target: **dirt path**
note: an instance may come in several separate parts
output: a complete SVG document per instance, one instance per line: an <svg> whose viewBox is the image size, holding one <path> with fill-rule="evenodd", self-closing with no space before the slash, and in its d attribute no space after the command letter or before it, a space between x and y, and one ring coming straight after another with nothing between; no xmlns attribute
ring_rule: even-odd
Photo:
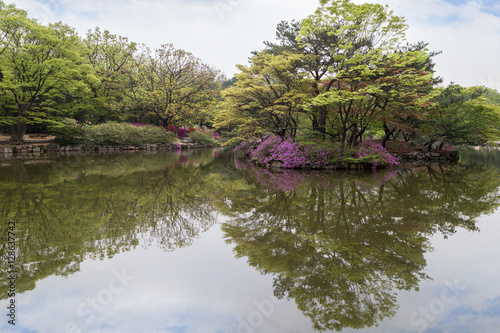
<svg viewBox="0 0 500 333"><path fill-rule="evenodd" d="M23 144L38 143L48 143L52 142L55 138L55 136L37 137L29 137L31 136L35 136L38 134L25 134L23 138ZM12 146L12 143L9 142L10 138L10 135L8 135L0 134L0 146Z"/></svg>

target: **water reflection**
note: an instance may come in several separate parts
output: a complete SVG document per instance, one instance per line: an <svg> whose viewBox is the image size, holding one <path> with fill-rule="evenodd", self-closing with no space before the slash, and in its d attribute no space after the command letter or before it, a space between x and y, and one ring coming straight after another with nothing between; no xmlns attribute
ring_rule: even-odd
<svg viewBox="0 0 500 333"><path fill-rule="evenodd" d="M255 184L255 188L233 198L233 220L223 227L228 241L234 243L237 256L248 257L248 262L264 274L273 274L275 294L278 298L294 299L299 309L312 320L315 330L340 330L347 327L360 328L373 326L384 318L394 315L398 307L396 301L397 291L417 289L420 279L426 279L424 252L431 250L428 237L438 231L446 236L454 233L457 227L476 230L475 219L481 214L489 212L498 207L500 200L498 189L500 182L497 169L462 165L437 165L378 173L354 173L348 174L287 171L277 173L266 169L261 169L236 161L248 181Z"/></svg>
<svg viewBox="0 0 500 333"><path fill-rule="evenodd" d="M0 176L1 224L6 225L8 221L15 221L18 253L15 261L18 268L17 289L21 292L33 289L37 280L52 275L68 275L79 270L80 263L86 259L109 258L120 252L153 245L169 251L190 245L195 237L212 226L215 222L213 202L203 194L209 186L209 180L198 166L205 165L204 171L212 170L209 164L214 162L214 150L189 154L189 161L186 153L149 155L140 154L126 155L96 155L63 157L48 164L25 165L21 160L13 160L8 168L3 168ZM6 298L7 261L2 261L0 265L2 276L0 288L1 297ZM7 237L5 227L0 250L0 255L6 255L7 247L3 242Z"/></svg>
<svg viewBox="0 0 500 333"><path fill-rule="evenodd" d="M118 253L153 247L172 252L191 245L193 241L216 223L218 213L230 220L222 225L225 239L233 245L236 256L248 258L248 263L262 274L272 276L275 297L291 299L318 331L370 327L395 314L398 308L396 296L399 290L417 290L420 281L427 279L425 253L433 250L429 238L438 234L448 238L459 228L475 231L477 218L496 209L500 205L498 169L490 164L471 164L435 165L377 172L304 172L289 170L278 172L255 167L234 159L231 154L209 150L168 154L114 154L79 156L64 156L54 160L42 160L32 164L12 159L0 169L0 217L3 226L8 221L16 221L18 279L16 287L20 293L34 289L37 282L51 275L68 276L80 270L80 264L87 259L113 258ZM7 261L0 262L0 299L7 298ZM0 246L0 255L6 256L6 228ZM202 282L205 271L196 271ZM109 317L110 327L119 326Z"/></svg>

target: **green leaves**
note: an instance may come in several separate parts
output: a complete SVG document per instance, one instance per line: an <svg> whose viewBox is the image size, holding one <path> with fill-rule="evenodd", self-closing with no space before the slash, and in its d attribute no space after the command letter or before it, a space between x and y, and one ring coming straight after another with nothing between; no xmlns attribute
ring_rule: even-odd
<svg viewBox="0 0 500 333"><path fill-rule="evenodd" d="M156 114L165 127L172 122L187 121L196 121L198 111L208 108L216 97L219 87L217 83L219 72L207 65L190 53L180 49L175 49L172 44L166 44L153 51L146 47L140 56L136 58L133 66L128 74L130 97L143 108Z"/></svg>
<svg viewBox="0 0 500 333"><path fill-rule="evenodd" d="M7 117L17 117L17 123L21 124L13 134L13 141L21 141L25 128L24 124L41 124L51 117L60 112L57 106L69 95L86 91L87 87L82 81L87 69L81 56L82 44L73 29L61 23L44 26L27 18L24 12L15 10L9 7L8 9L2 8L0 15L1 42L3 47L0 54L0 69L2 76L0 82L0 104Z"/></svg>
<svg viewBox="0 0 500 333"><path fill-rule="evenodd" d="M465 88L455 84L450 84L448 87L438 90L439 95L434 97L435 106L428 110L428 116L425 120L422 126L425 134L427 134L432 142L439 141L455 144L482 144L488 141L497 141L500 137L500 107L490 102L484 97L487 90L481 87L477 87Z"/></svg>
<svg viewBox="0 0 500 333"><path fill-rule="evenodd" d="M239 66L241 72L235 85L223 91L224 100L222 113L217 117L215 126L219 128L228 127L235 127L243 138L258 136L267 130L279 136L284 137L288 135L295 138L300 114L305 112L303 105L304 100L309 97L310 83L300 66L306 57L305 55L286 52L277 55L264 51L251 58L249 67Z"/></svg>

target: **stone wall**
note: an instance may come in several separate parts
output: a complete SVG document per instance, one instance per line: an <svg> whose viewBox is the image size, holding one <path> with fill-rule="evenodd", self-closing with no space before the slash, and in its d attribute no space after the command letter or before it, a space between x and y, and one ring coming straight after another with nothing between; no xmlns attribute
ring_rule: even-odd
<svg viewBox="0 0 500 333"><path fill-rule="evenodd" d="M131 151L129 152L138 151L148 151L173 150L177 148L175 145L169 144L147 144L135 146L124 145L116 146L97 146L75 145L69 145L63 146L56 144L42 144L5 145L0 146L0 157L9 157L14 155L19 156L39 156L43 154L50 154L78 152L95 152L102 153ZM181 145L181 149L200 148L205 148L205 146L192 143L188 145Z"/></svg>
<svg viewBox="0 0 500 333"><path fill-rule="evenodd" d="M408 161L454 161L459 159L459 153L456 151L436 151L428 152L421 150L417 150L412 152L406 153L402 153L395 156L399 157L401 160Z"/></svg>

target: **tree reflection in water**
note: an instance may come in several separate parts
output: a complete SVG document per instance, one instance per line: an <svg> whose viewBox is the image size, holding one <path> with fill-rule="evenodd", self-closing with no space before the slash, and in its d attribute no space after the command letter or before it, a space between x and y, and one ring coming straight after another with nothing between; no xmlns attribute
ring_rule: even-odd
<svg viewBox="0 0 500 333"><path fill-rule="evenodd" d="M398 307L396 301L397 290L417 290L420 279L426 279L424 253L431 250L428 238L438 232L447 237L459 227L477 231L475 219L482 214L492 212L499 204L499 179L497 169L458 165L437 165L373 173L305 172L290 170L275 172L236 161L236 165L254 187L244 195L234 196L245 202L233 202L233 219L223 226L227 241L235 244L235 252L238 257L248 257L248 262L262 273L274 275L275 297L294 299L299 309L312 320L315 330L370 327L384 318L394 315Z"/></svg>
<svg viewBox="0 0 500 333"><path fill-rule="evenodd" d="M3 169L0 175L0 216L2 221L16 221L17 252L16 264L18 268L17 281L18 293L34 289L36 281L51 275L69 275L79 270L80 263L86 259L101 259L139 247L144 248L154 245L166 251L172 251L180 247L189 246L198 235L211 227L216 221L213 212L216 208L210 203L210 198L202 195L212 185L205 183L209 179L200 167L214 162L212 150L189 155L189 165L179 165L179 161L187 154L129 155L94 155L54 160L48 165L26 165L15 159L11 166ZM7 261L1 261L1 275L0 294L3 299L7 296ZM7 252L7 228L3 229L5 236L0 244L0 255L4 256ZM210 173L210 165L202 168Z"/></svg>
<svg viewBox="0 0 500 333"><path fill-rule="evenodd" d="M396 313L396 291L417 289L420 279L426 279L424 253L431 250L428 238L437 233L448 237L458 228L477 231L476 218L495 209L499 204L499 185L498 169L491 167L456 165L410 168L379 172L304 172L289 170L278 172L254 167L233 159L232 155L207 150L193 154L121 155L94 155L47 161L47 165L30 165L14 160L0 171L0 217L3 225L15 220L17 243L17 289L20 293L35 288L36 282L50 275L68 275L78 271L81 262L87 259L103 259L125 251L153 246L169 251L192 244L193 240L216 223L216 213L228 216L230 221L222 225L226 240L233 244L237 257L248 257L248 263L264 274L273 274L276 297L292 299L318 330L369 327ZM0 262L0 296L7 297L7 261ZM7 228L3 229L0 256L7 255Z"/></svg>

